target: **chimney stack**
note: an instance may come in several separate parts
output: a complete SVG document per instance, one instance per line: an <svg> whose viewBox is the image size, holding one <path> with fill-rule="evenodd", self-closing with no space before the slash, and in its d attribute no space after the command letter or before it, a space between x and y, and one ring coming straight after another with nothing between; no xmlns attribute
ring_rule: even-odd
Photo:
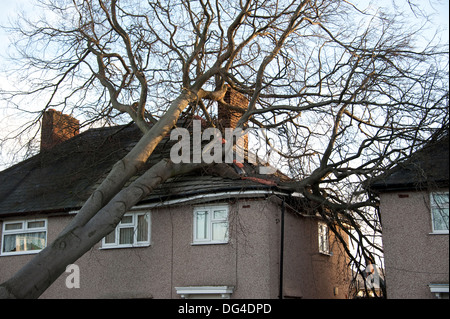
<svg viewBox="0 0 450 319"><path fill-rule="evenodd" d="M226 128L230 128L234 129L239 121L243 114L243 113L229 108L225 105L221 103L218 103L218 127L223 133ZM248 107L249 101L244 95L228 86L227 93L226 91L224 98L224 102L233 106L241 108L245 111ZM239 145L245 149L243 150L248 150L248 135L243 136L243 144Z"/></svg>
<svg viewBox="0 0 450 319"><path fill-rule="evenodd" d="M80 126L78 120L68 115L62 113L53 109L50 109L44 112L42 120L41 135L41 151L50 149L56 145L69 139L79 134L79 130Z"/></svg>

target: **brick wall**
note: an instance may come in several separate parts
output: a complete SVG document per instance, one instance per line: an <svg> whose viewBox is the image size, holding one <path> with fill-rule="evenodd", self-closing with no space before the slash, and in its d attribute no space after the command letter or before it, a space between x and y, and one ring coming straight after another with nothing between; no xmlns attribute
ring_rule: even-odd
<svg viewBox="0 0 450 319"><path fill-rule="evenodd" d="M243 113L231 109L225 105L219 102L218 107L218 121L217 126L223 132L225 128L235 128ZM233 89L229 87L224 97L224 101L232 106L241 108L244 110L248 108L249 101L244 95ZM243 139L243 144L240 145L245 148L243 149L248 149L248 136L246 135Z"/></svg>
<svg viewBox="0 0 450 319"><path fill-rule="evenodd" d="M42 120L41 137L41 150L47 150L58 144L75 136L79 134L79 121L72 117L61 112L51 109L47 110L49 111L44 112Z"/></svg>

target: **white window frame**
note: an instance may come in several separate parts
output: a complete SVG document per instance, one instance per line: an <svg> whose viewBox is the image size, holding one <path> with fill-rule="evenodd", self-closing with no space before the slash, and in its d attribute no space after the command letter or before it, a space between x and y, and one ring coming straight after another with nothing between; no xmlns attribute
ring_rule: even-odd
<svg viewBox="0 0 450 319"><path fill-rule="evenodd" d="M138 211L134 212L125 213L121 221L116 227L114 231L114 242L107 242L107 238L109 235L104 237L102 240L102 244L101 249L125 248L142 247L146 247L150 246L151 242L151 213L148 211ZM138 220L139 216L147 216L148 220L147 221L147 240L143 241L138 241ZM121 229L125 229L128 228L133 228L133 243L121 244L119 243L120 237L120 233ZM129 217L133 218L131 222L124 222Z"/></svg>
<svg viewBox="0 0 450 319"><path fill-rule="evenodd" d="M449 234L449 230L437 229L435 229L435 225L434 221L435 217L435 211L437 210L446 209L448 212L449 207L447 202L445 206L439 207L439 206L434 199L435 194L436 195L443 195L448 197L450 192L446 191L448 192L431 192L430 195L430 206L431 216L432 230L432 234Z"/></svg>
<svg viewBox="0 0 450 319"><path fill-rule="evenodd" d="M229 209L228 205L216 205L212 206L198 206L194 207L193 218L193 245L212 244L225 244L229 242ZM198 238L197 235L198 226L197 219L197 215L200 213L206 213L206 231L205 238ZM213 229L215 224L220 224L225 222L227 229L225 238L222 240L217 240L213 239ZM214 213L219 211L225 211L227 217L223 218L215 218Z"/></svg>
<svg viewBox="0 0 450 319"><path fill-rule="evenodd" d="M3 221L2 230L2 234L0 252L0 256L24 255L29 254L36 254L40 252L40 251L47 246L47 238L48 230L47 228L48 222L46 218L40 218L38 219L25 219L19 220ZM44 240L44 244L42 249L29 250L8 252L4 252L5 236L12 235L29 234L36 233L40 233L45 232ZM33 223L34 222L44 222L44 226L40 227L29 227L29 223ZM15 229L7 230L7 225L11 225L14 224L21 224L21 229Z"/></svg>
<svg viewBox="0 0 450 319"><path fill-rule="evenodd" d="M322 222L318 222L318 249L321 254L330 255L331 255L330 251L329 230L328 226L326 223ZM326 244L325 248L324 244Z"/></svg>

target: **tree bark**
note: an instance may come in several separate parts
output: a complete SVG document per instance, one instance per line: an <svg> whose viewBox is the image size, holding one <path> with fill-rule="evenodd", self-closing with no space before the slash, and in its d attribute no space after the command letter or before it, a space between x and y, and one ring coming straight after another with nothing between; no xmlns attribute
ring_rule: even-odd
<svg viewBox="0 0 450 319"><path fill-rule="evenodd" d="M111 171L102 183L94 192L82 207L74 220L69 225L63 233L86 223L123 188L125 184L145 163L161 140L169 133L176 123L181 113L187 106L191 102L197 99L197 94L191 91L184 90L177 99L173 101L170 107L163 117L145 134L131 151L121 160L114 165Z"/></svg>
<svg viewBox="0 0 450 319"><path fill-rule="evenodd" d="M175 164L168 159L164 159L157 163L128 187L121 191L86 224L75 226L69 231L64 232L50 245L43 250L11 278L0 286L0 298L37 298L63 273L68 265L73 263L109 233L114 230L124 214L139 201L152 192L154 188L163 183L172 176L188 172L198 166L191 164Z"/></svg>
<svg viewBox="0 0 450 319"><path fill-rule="evenodd" d="M176 165L167 159L162 160L153 166L129 186L123 189L125 184L145 163L159 142L168 134L175 124L184 108L197 96L195 93L185 90L172 104L167 113L152 127L126 156L114 166L108 176L91 196L79 212L52 244L45 248L11 278L0 286L0 298L38 298L65 270L67 265L73 263L115 228L125 213L143 198L151 193L153 189L165 181L170 177L188 171L196 166L188 164Z"/></svg>

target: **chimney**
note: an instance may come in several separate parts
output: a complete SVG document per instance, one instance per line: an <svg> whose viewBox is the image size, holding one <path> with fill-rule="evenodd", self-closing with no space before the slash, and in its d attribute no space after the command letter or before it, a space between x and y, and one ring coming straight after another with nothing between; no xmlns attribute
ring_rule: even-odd
<svg viewBox="0 0 450 319"><path fill-rule="evenodd" d="M56 145L69 139L79 134L79 121L72 117L61 112L57 111L53 109L50 109L44 112L42 120L41 135L41 151L50 149Z"/></svg>
<svg viewBox="0 0 450 319"><path fill-rule="evenodd" d="M239 121L243 114L243 113L231 109L222 103L218 103L218 127L223 133L226 128L230 128L234 129ZM224 102L233 106L246 110L248 107L249 101L244 95L228 86L227 93L226 91L224 98ZM243 136L243 144L239 145L245 149L243 150L248 150L248 135Z"/></svg>

